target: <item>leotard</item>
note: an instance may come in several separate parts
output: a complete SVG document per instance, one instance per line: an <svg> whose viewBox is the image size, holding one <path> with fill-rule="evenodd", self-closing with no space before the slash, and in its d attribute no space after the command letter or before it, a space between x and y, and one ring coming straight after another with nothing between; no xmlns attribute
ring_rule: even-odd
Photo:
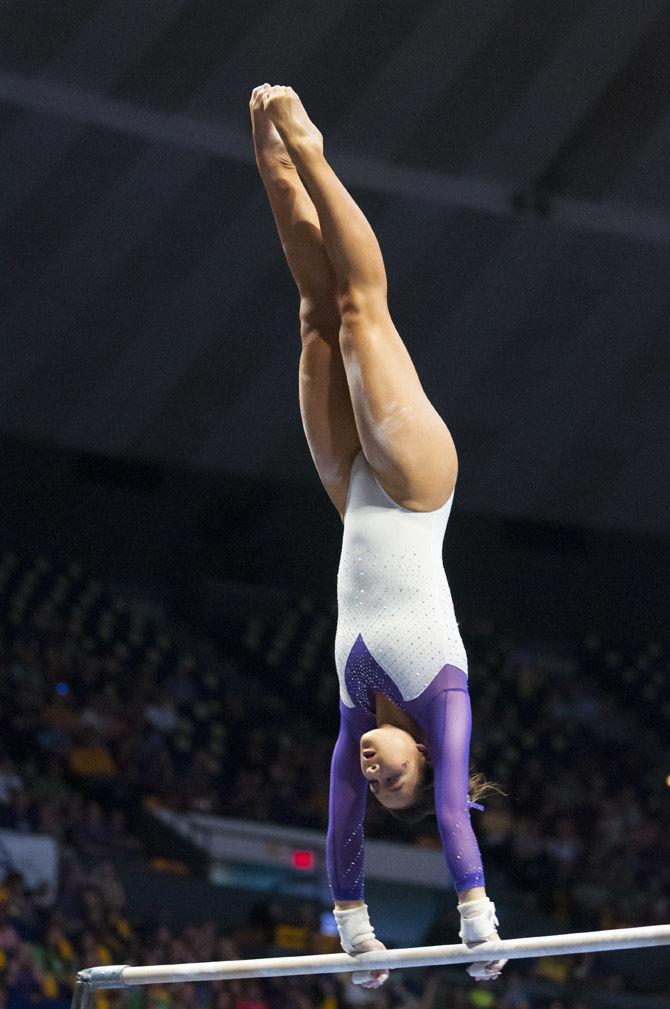
<svg viewBox="0 0 670 1009"><path fill-rule="evenodd" d="M338 616L334 655L340 686L340 728L331 763L327 857L328 876L334 900L360 900L364 893L364 820L368 784L360 769L359 737L376 726L375 693L381 693L411 715L421 728L430 748L435 775L435 808L444 856L456 891L485 884L480 852L470 821L468 794L468 766L471 725L466 656L456 620L452 600L442 560L442 544L454 495L436 512L413 512L398 505L385 493L361 450L354 461L345 510L343 540L338 576Z"/></svg>

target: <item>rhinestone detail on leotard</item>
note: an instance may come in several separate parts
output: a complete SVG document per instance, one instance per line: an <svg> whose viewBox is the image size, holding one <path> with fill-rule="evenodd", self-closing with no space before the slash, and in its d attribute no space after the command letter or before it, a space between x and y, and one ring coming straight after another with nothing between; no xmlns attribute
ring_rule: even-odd
<svg viewBox="0 0 670 1009"><path fill-rule="evenodd" d="M345 669L345 680L348 692L355 705L373 714L375 713L375 693L380 693L401 707L403 706L403 699L399 689L370 653L361 635L359 634L348 657Z"/></svg>

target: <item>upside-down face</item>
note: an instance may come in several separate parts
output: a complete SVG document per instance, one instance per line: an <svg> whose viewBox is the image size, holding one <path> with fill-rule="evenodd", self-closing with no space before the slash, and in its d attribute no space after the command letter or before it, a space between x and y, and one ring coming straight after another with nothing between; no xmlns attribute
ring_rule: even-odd
<svg viewBox="0 0 670 1009"><path fill-rule="evenodd" d="M393 725L385 724L364 734L360 741L360 760L361 770L369 785L370 791L386 808L403 808L414 804L417 791L421 784L426 763L429 758L427 748L423 743L418 743L408 731Z"/></svg>

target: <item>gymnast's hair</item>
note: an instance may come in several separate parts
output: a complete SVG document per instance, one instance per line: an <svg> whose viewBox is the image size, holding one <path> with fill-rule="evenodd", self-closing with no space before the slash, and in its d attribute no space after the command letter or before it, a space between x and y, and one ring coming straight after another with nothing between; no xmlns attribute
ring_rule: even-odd
<svg viewBox="0 0 670 1009"><path fill-rule="evenodd" d="M410 806L402 808L387 808L389 813L398 820L408 824L418 823L428 816L435 815L434 786L434 770L432 764L426 764L417 801ZM477 802L491 792L496 792L502 795L506 794L495 783L487 781L482 772L474 772L469 775L468 784L468 798L470 802Z"/></svg>

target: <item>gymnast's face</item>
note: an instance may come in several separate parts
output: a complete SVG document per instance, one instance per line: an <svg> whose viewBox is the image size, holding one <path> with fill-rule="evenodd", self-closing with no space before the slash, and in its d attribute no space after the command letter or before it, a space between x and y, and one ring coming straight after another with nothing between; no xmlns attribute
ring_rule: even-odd
<svg viewBox="0 0 670 1009"><path fill-rule="evenodd" d="M427 758L427 749L425 745L416 741L409 732L394 725L384 724L362 735L360 742L360 761L362 773L369 783L370 792L387 808L402 808L414 804L416 791L421 783Z"/></svg>

